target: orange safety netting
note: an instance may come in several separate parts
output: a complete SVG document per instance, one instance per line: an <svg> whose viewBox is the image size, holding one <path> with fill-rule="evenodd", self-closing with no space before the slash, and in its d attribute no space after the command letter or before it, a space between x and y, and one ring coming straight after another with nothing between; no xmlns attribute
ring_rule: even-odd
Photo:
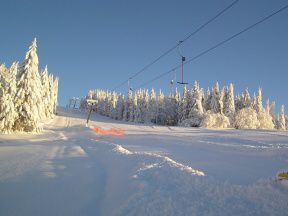
<svg viewBox="0 0 288 216"><path fill-rule="evenodd" d="M106 130L101 129L103 128L98 127L94 127L90 129L98 134L103 135L121 136L124 136L124 130L119 128L113 128Z"/></svg>

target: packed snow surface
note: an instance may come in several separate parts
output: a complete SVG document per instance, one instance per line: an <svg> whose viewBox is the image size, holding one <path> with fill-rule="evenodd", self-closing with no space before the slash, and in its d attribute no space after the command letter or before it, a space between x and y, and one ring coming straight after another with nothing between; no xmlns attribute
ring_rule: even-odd
<svg viewBox="0 0 288 216"><path fill-rule="evenodd" d="M41 134L36 135L28 134L0 135L0 215L11 216L50 215L171 215L287 215L288 209L288 184L284 181L276 181L277 172L288 170L288 131L260 130L211 130L198 128L164 127L115 121L99 115L93 115L88 128L85 124L87 114L63 109L59 109L58 114L53 121L48 123ZM89 127L99 127L106 131L112 128L121 128L125 133L124 137L108 136L100 136Z"/></svg>

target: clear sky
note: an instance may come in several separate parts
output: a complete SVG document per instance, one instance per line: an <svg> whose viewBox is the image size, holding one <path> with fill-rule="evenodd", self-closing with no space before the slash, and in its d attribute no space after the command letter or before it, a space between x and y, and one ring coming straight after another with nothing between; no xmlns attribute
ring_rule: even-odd
<svg viewBox="0 0 288 216"><path fill-rule="evenodd" d="M15 60L22 62L28 48L34 37L38 39L38 54L41 68L48 64L49 72L60 77L59 100L61 105L66 105L69 98L73 96L85 96L88 90L97 88L111 89L146 65L232 2L233 0L126 0L48 0L44 1L40 0L9 0L1 1L0 24L1 28L0 45L0 61L8 66ZM248 87L251 95L260 85L263 89L263 95L265 99L276 100L277 105L285 104L288 110L287 84L288 80L288 9L269 20L212 52L185 66L186 81L192 84L196 78L200 83L201 87L206 88L213 85L217 81L222 85L233 82L237 93ZM287 0L240 0L233 8L190 39L181 46L181 52L188 58L192 57L241 30L254 22L287 4ZM169 70L181 61L176 49L144 73L132 80L131 86L137 86L159 74ZM169 81L175 77L173 73L147 86L149 88L161 89L168 93ZM117 90L126 93L127 84ZM180 73L178 69L176 78L180 78Z"/></svg>

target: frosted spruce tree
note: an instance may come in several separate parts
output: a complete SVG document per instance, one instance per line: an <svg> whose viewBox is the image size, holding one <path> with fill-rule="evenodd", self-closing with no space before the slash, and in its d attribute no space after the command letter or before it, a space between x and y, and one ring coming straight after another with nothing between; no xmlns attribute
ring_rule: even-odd
<svg viewBox="0 0 288 216"><path fill-rule="evenodd" d="M224 115L228 117L231 125L232 127L233 125L235 113L235 106L234 91L234 87L232 83L227 87L225 88L224 97Z"/></svg>
<svg viewBox="0 0 288 216"><path fill-rule="evenodd" d="M156 123L157 115L157 96L155 91L152 87L150 99L149 105L150 103L149 116L150 120L152 123Z"/></svg>
<svg viewBox="0 0 288 216"><path fill-rule="evenodd" d="M33 132L38 131L41 129L40 125L40 121L43 116L42 91L42 86L40 76L38 70L38 62L37 49L36 38L35 38L27 53L24 61L20 68L19 76L19 80L17 84L16 104L16 108L19 116L15 123L15 127L17 131Z"/></svg>
<svg viewBox="0 0 288 216"><path fill-rule="evenodd" d="M212 95L210 89L208 88L206 95L204 97L204 110L206 111L211 110L211 105Z"/></svg>
<svg viewBox="0 0 288 216"><path fill-rule="evenodd" d="M183 94L181 102L181 108L180 119L179 119L181 124L181 122L182 122L186 119L188 119L190 110L191 108L191 95L186 85L184 85L183 90Z"/></svg>
<svg viewBox="0 0 288 216"><path fill-rule="evenodd" d="M10 68L10 69L6 71L7 73L5 77L0 75L0 81L1 79L0 86L0 130L4 133L11 133L14 129L14 124L18 116L15 106L16 83L16 76L18 68L18 63L14 62Z"/></svg>
<svg viewBox="0 0 288 216"><path fill-rule="evenodd" d="M254 110L255 108L256 112L261 112L263 110L262 97L262 90L260 87L258 90L258 95L257 93L256 99L253 105L254 105Z"/></svg>
<svg viewBox="0 0 288 216"><path fill-rule="evenodd" d="M211 102L211 111L215 113L219 113L222 114L223 112L223 103L222 98L223 100L223 94L220 90L218 82L216 82L214 89L213 87Z"/></svg>
<svg viewBox="0 0 288 216"><path fill-rule="evenodd" d="M248 90L248 88L246 88L244 92L244 93L241 94L241 96L238 95L235 102L235 110L238 111L244 108L246 108L250 107L251 103L251 99L250 94Z"/></svg>
<svg viewBox="0 0 288 216"><path fill-rule="evenodd" d="M142 105L143 107L142 98L142 91L141 89L136 91L134 97L135 95L134 100L138 101L135 103L134 104L134 120L135 122L139 122L143 123L142 121L141 110L143 109Z"/></svg>
<svg viewBox="0 0 288 216"><path fill-rule="evenodd" d="M112 97L108 97L110 98L109 104L110 102L109 110L110 108L109 112L109 116L114 119L116 119L117 115L116 108L118 101L118 97L116 93L117 92L113 92L111 96Z"/></svg>
<svg viewBox="0 0 288 216"><path fill-rule="evenodd" d="M157 115L156 123L161 125L165 125L166 119L165 100L165 96L163 92L160 89L157 99L157 113L156 117Z"/></svg>
<svg viewBox="0 0 288 216"><path fill-rule="evenodd" d="M194 85L191 91L191 109L190 109L188 117L190 122L190 126L195 127L199 127L201 123L203 116L204 112L202 102L203 95L203 91L200 87L197 81L195 81Z"/></svg>
<svg viewBox="0 0 288 216"><path fill-rule="evenodd" d="M273 124L273 119L270 113L270 106L269 99L266 104L266 106L265 108L261 108L263 109L256 114L258 114L257 116L260 124L259 127L261 129L274 129L275 127L274 122Z"/></svg>
<svg viewBox="0 0 288 216"><path fill-rule="evenodd" d="M121 120L123 120L124 104L124 98L125 100L124 96L123 96L119 94L118 97L116 108L116 119Z"/></svg>
<svg viewBox="0 0 288 216"><path fill-rule="evenodd" d="M240 110L236 113L235 120L234 124L236 129L255 129L259 128L260 124L257 116L257 112L251 107L247 107Z"/></svg>
<svg viewBox="0 0 288 216"><path fill-rule="evenodd" d="M52 100L50 92L53 89L50 89L49 83L48 66L46 65L44 70L41 74L42 90L42 95L44 107L44 112L43 112L46 118L51 118L53 114L53 110L49 107L51 107L50 104L51 102L52 104Z"/></svg>
<svg viewBox="0 0 288 216"><path fill-rule="evenodd" d="M179 121L181 110L181 99L180 92L179 94L177 87L175 90L174 97L176 105L175 111L176 113L176 120L175 124L179 123Z"/></svg>
<svg viewBox="0 0 288 216"><path fill-rule="evenodd" d="M144 107L143 112L144 112L143 114L144 118L144 122L150 122L150 97L148 89L146 89L144 93L144 99L143 97L144 103Z"/></svg>
<svg viewBox="0 0 288 216"><path fill-rule="evenodd" d="M285 109L283 104L281 107L281 108L280 112L278 125L278 129L282 130L286 130L286 126L285 113Z"/></svg>
<svg viewBox="0 0 288 216"><path fill-rule="evenodd" d="M53 101L54 99L53 104L53 115L54 113L55 115L58 104L58 91L59 79L57 76L54 80L54 83L53 88L54 86L53 93L54 94Z"/></svg>

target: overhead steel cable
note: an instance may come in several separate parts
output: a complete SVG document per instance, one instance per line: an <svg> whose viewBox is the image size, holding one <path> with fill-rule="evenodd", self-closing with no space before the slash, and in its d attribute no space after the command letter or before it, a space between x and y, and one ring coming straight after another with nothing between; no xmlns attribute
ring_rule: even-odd
<svg viewBox="0 0 288 216"><path fill-rule="evenodd" d="M210 52L214 50L219 47L235 38L244 33L250 30L256 26L264 22L281 12L287 9L288 7L288 5L285 6L267 16L261 19L255 23L245 28L239 32L231 36L217 44L206 50L202 52L190 59L185 62L185 64L187 64L193 61ZM146 85L159 79L164 76L169 74L177 69L181 68L181 64L176 66L172 69L155 77L152 79L144 83L137 87L140 88L146 86Z"/></svg>
<svg viewBox="0 0 288 216"><path fill-rule="evenodd" d="M183 43L201 30L216 19L231 8L237 3L241 0L235 0L230 4L206 22L200 26L194 31L189 34L183 39L181 40L175 45L170 48L154 60L145 66L140 70L121 83L112 89L112 91L124 85L125 84L130 80L142 73L161 59L177 48L179 45Z"/></svg>

